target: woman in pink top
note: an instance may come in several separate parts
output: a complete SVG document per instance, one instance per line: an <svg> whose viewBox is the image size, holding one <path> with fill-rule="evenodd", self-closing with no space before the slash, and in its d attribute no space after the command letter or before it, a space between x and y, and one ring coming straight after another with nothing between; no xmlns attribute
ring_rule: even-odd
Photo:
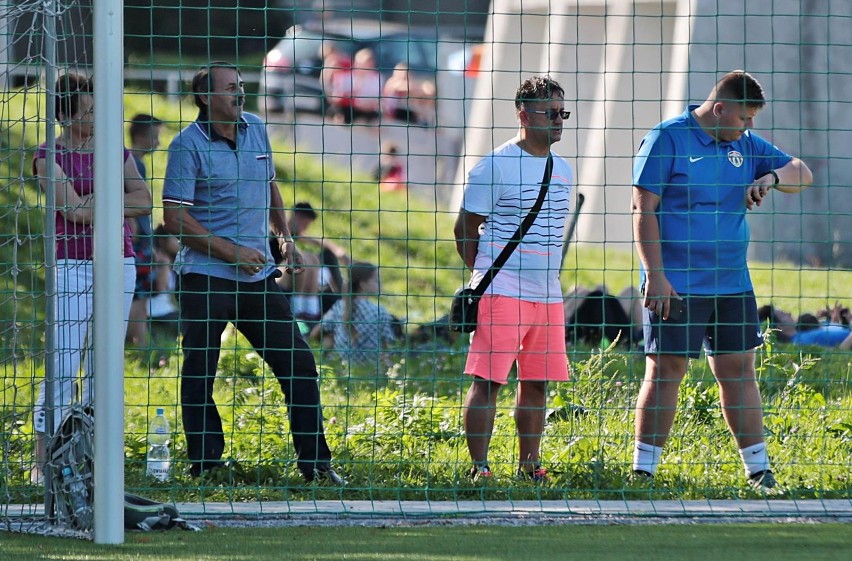
<svg viewBox="0 0 852 561"><path fill-rule="evenodd" d="M55 178L56 270L56 347L54 358L56 378L53 396L45 396L45 385L42 381L35 409L35 428L37 435L37 465L31 478L37 480L44 454L45 418L48 410L54 413L54 429L58 428L63 413L75 395L75 387L85 349L91 350L91 324L93 308L93 252L94 158L92 137L94 129L92 82L81 75L66 74L57 80L55 100L57 118L61 124L61 132L57 138L53 173ZM129 152L124 150L124 216L128 218L152 213L152 198L149 188L141 177ZM125 320L128 316L135 285L135 263L129 224L124 222L124 302ZM33 169L43 190L47 188L48 147L42 144L34 157ZM86 352L83 383L77 386L83 404L90 404L92 396L92 352Z"/></svg>

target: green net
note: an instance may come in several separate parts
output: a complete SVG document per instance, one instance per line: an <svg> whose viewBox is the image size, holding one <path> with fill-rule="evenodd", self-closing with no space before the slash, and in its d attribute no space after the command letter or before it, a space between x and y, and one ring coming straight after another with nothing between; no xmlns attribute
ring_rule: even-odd
<svg viewBox="0 0 852 561"><path fill-rule="evenodd" d="M848 507L852 409L848 336L852 256L847 101L852 8L845 3L639 1L635 2L467 0L454 7L436 1L183 1L125 2L125 140L154 196L149 220L133 220L136 266L125 361L125 483L128 491L183 505L182 514L357 512L361 514L499 512L508 504L605 514L611 504L629 514L631 501L655 501L637 515L691 515L685 501L728 501L743 512L768 492L752 489L725 420L753 413L745 396L722 396L706 355L690 360L677 397L674 423L653 480L633 475L635 410L645 374L643 307L631 209L634 158L648 130L704 100L719 77L736 68L746 69L762 83L768 103L749 128L809 166L814 186L797 195L774 192L748 215L751 239L748 258L762 329L754 366L762 400L762 431L778 486L769 497L795 500L783 513L802 516L844 502ZM471 276L458 255L454 230L469 172L490 152L518 135L517 88L528 76L549 74L561 84L569 117L553 150L573 168L573 181L563 175L553 185L573 183L562 223L548 234L560 260L570 381L546 385L543 434L539 461L521 456L516 420L530 417L516 401L516 368L498 395L487 458L473 478L464 419L476 411L465 369L471 339L449 329L451 295ZM81 349L46 345L49 258L56 245L44 228L48 201L32 168L49 126L59 135L74 123L47 117L57 92L46 77L73 71L89 77L93 62L91 5L87 2L9 2L0 3L0 63L5 67L0 145L2 294L2 518L7 528L42 527L45 490L39 478L34 409L48 359ZM289 275L284 254L261 271L284 293L316 365L330 465L346 484L305 468L291 437L294 412L267 360L264 328L276 329L275 302L227 303L240 289L207 285L208 331L221 355L208 372L222 425L220 450L191 451L187 444L186 378L193 378L179 314L200 311L183 298L193 263L173 233L177 212L218 228L222 215L255 217L268 209L246 185L267 185L258 163L274 174L283 216L302 256L303 273ZM222 141L218 111L210 127L193 125L199 115L191 83L200 67L224 59L239 67L245 98L219 90L201 102L248 112L248 129L266 131L269 149ZM160 407L170 424L168 477L149 476L150 425ZM223 145L193 152L199 167L190 178L175 162L192 149L172 142L195 127L193 143L211 138ZM197 250L213 236L184 231L183 246ZM253 237L248 245L282 251L277 239ZM548 472L542 480L517 475L537 462ZM213 421L194 419L199 433L219 432ZM303 368L304 354L284 357L285 368ZM231 259L249 275L249 253ZM94 76L98 88L118 87L108 77ZM240 322L216 314L232 304ZM700 212L720 220L723 213L709 206ZM542 273L521 270L522 283ZM538 193L539 170L529 187Z"/></svg>

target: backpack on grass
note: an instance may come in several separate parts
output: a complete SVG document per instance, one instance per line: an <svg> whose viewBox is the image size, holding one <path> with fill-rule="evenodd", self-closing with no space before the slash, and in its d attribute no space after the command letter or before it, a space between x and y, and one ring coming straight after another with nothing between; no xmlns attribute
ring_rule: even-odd
<svg viewBox="0 0 852 561"><path fill-rule="evenodd" d="M59 524L84 532L92 532L94 519L92 506L94 494L94 424L90 409L77 405L72 405L60 424L59 428L47 444L48 461L53 477L49 483L52 500L49 510ZM126 493L124 497L124 527L130 530L164 530L180 527L185 529L198 530L184 521L174 506L153 501L137 495Z"/></svg>

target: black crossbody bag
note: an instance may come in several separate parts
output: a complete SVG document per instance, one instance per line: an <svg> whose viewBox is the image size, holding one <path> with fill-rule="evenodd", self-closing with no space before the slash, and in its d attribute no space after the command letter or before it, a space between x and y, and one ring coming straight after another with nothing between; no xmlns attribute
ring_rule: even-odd
<svg viewBox="0 0 852 561"><path fill-rule="evenodd" d="M538 197L530 211L517 230L497 257L476 288L464 287L457 290L453 297L450 312L450 329L456 332L469 333L476 330L479 300L494 278L519 244L535 220L542 206L551 180L553 164L552 155L549 153Z"/></svg>

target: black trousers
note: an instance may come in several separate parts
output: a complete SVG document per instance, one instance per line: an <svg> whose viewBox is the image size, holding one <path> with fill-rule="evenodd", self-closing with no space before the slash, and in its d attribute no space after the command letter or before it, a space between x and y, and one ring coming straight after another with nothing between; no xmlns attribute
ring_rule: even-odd
<svg viewBox="0 0 852 561"><path fill-rule="evenodd" d="M228 322L232 322L270 367L279 382L285 397L293 440L300 470L304 473L329 466L331 456L324 433L316 364L312 352L295 325L288 301L272 277L260 282L245 283L197 274L185 274L180 279L180 300L184 363L181 372L181 391L182 417L187 443L188 456L197 471L214 466L221 459L225 443L221 420L213 395L214 381L220 354L221 336Z"/></svg>

